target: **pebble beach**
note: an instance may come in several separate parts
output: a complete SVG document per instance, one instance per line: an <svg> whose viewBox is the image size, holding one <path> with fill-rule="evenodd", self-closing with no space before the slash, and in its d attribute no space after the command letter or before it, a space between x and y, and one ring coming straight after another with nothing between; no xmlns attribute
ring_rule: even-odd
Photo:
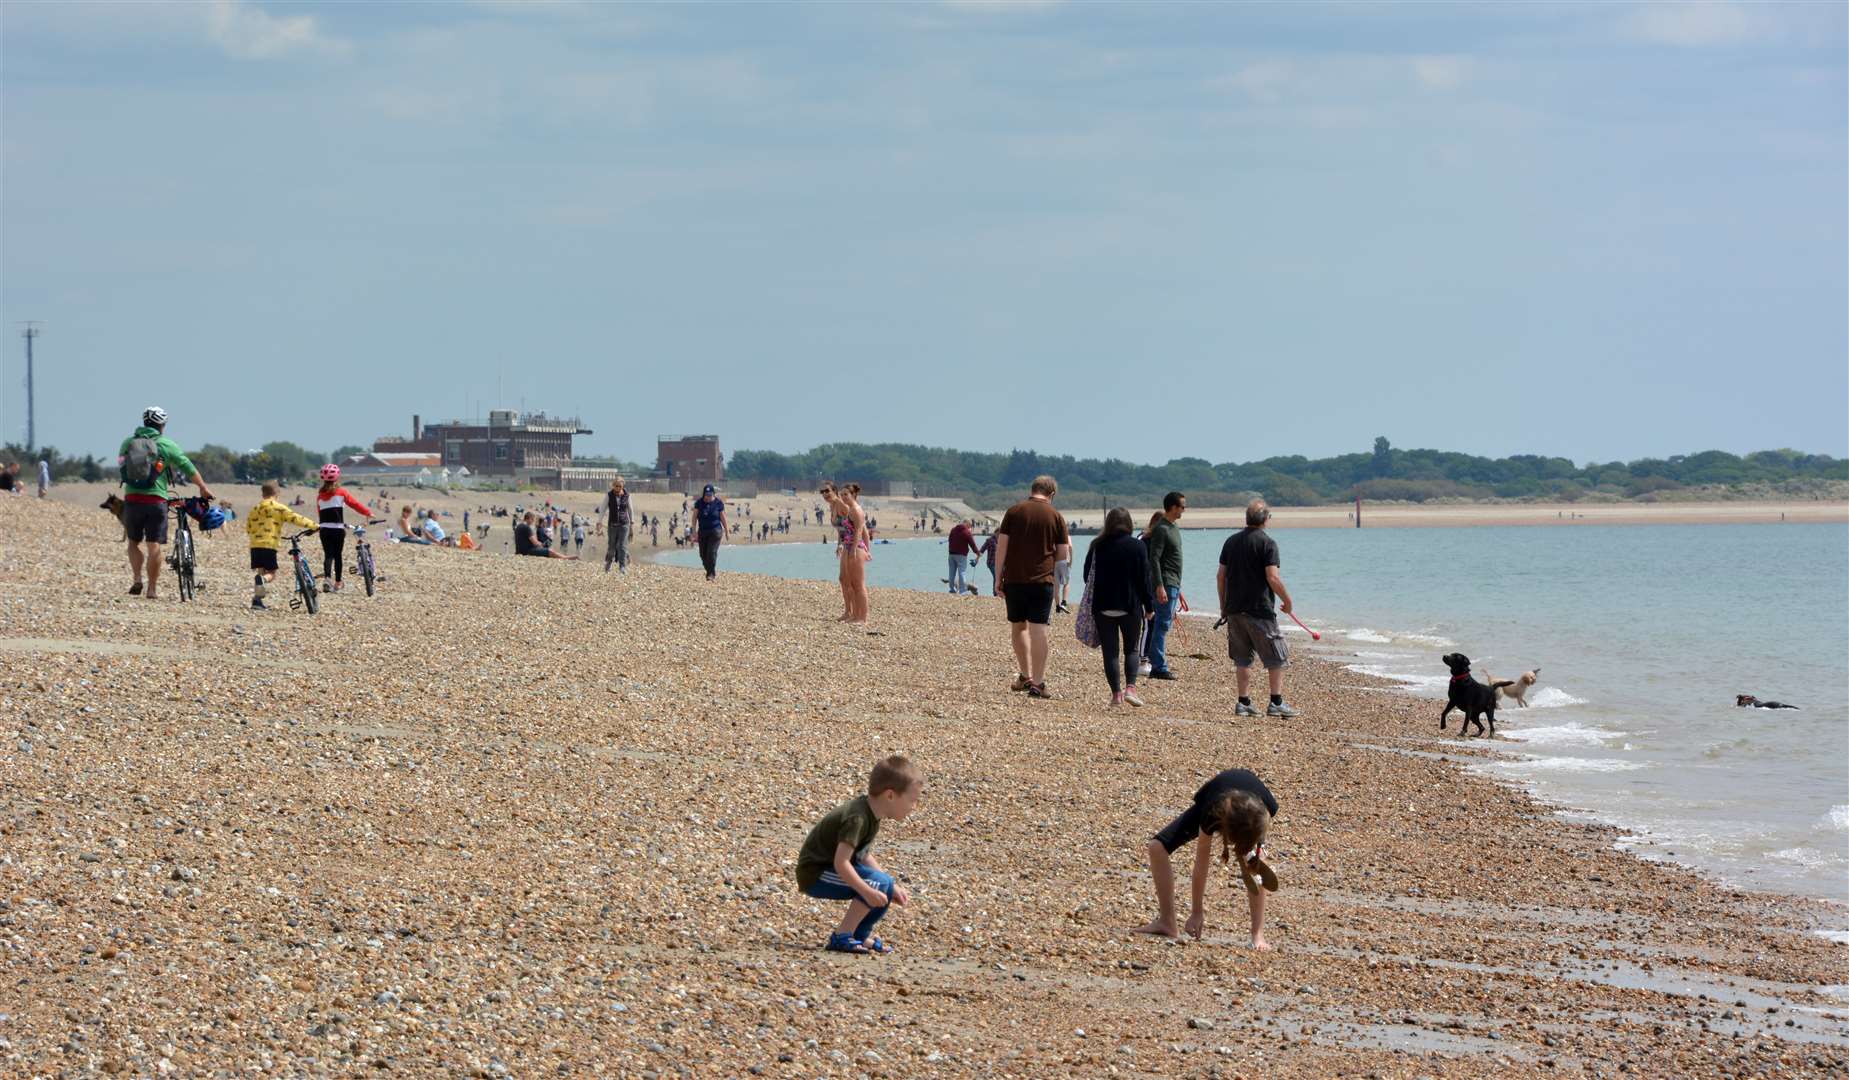
<svg viewBox="0 0 1849 1080"><path fill-rule="evenodd" d="M1098 659L1056 618L1048 702L1008 692L1013 667L1000 600L875 589L871 633L841 624L834 586L721 571L719 580L645 560L623 575L603 572L601 537L580 563L377 543L382 590L325 596L319 615L250 610L243 523L199 545L206 592L194 603L132 597L117 522L84 502L0 497L0 1060L5 1076L544 1076L1827 1077L1849 1072L1849 944L1819 934L1844 914L1815 901L1747 892L1613 849L1618 832L1578 821L1463 767L1485 750L1436 727L1437 708L1315 659L1294 664L1287 687L1298 721L1235 720L1223 638L1191 625L1170 646L1178 681L1147 686L1145 709L1110 708ZM1130 934L1155 912L1142 846L1213 772L1251 767L1281 802L1267 847L1283 885L1268 907L1269 954L1249 951L1237 875L1215 865L1204 940L1169 943ZM795 892L795 853L816 818L861 790L873 760L908 753L927 777L919 810L882 828L875 851L913 896L880 926L893 956L844 956L819 950L841 910ZM1184 916L1189 856L1176 861Z"/></svg>

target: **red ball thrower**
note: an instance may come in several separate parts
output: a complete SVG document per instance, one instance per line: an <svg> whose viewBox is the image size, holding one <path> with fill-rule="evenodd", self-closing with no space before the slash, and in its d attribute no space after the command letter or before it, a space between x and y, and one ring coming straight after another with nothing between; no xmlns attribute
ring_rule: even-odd
<svg viewBox="0 0 1849 1080"><path fill-rule="evenodd" d="M1301 620L1297 618L1293 611L1288 613L1292 619L1301 628L1308 633L1313 641L1320 641L1320 633L1306 626Z"/></svg>

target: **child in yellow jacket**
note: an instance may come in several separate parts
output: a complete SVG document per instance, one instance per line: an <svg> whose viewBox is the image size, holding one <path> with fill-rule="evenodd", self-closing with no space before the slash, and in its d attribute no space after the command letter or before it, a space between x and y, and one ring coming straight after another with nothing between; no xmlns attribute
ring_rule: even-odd
<svg viewBox="0 0 1849 1080"><path fill-rule="evenodd" d="M267 591L266 582L273 580L278 568L278 551L284 524L291 524L304 529L317 528L316 522L301 515L277 501L278 488L275 482L267 481L261 485L263 500L250 511L246 519L250 548L250 566L255 572L255 589L251 603L253 609L266 609L263 598Z"/></svg>

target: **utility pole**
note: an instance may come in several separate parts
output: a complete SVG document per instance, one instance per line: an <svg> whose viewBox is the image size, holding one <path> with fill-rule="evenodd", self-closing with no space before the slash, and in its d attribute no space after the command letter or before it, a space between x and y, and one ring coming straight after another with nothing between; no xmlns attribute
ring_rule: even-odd
<svg viewBox="0 0 1849 1080"><path fill-rule="evenodd" d="M34 365L33 344L36 337L41 333L35 321L27 321L23 333L26 344L27 371L26 378L27 412L26 437L26 448L29 453L35 449L36 434L35 429L34 378Z"/></svg>

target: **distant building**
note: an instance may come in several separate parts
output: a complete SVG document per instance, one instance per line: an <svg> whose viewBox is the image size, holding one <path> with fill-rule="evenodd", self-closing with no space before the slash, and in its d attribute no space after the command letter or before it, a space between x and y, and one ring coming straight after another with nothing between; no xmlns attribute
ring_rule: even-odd
<svg viewBox="0 0 1849 1080"><path fill-rule="evenodd" d="M552 417L543 412L520 414L511 409L491 410L486 420L452 420L423 426L420 416L413 415L411 438L387 436L374 441L374 456L400 454L437 454L437 471L447 469L456 474L466 469L468 474L483 479L557 484L561 470L571 469L574 436L593 434L578 418Z"/></svg>
<svg viewBox="0 0 1849 1080"><path fill-rule="evenodd" d="M681 436L658 436L658 453L655 471L667 479L670 490L687 491L707 483L718 484L724 480L723 459L717 435L685 435Z"/></svg>

